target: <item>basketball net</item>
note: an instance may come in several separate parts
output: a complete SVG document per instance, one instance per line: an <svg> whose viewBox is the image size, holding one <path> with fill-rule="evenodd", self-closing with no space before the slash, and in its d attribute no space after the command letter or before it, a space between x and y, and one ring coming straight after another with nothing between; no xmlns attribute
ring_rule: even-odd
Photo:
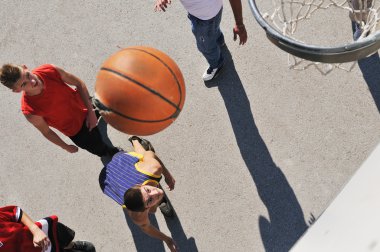
<svg viewBox="0 0 380 252"><path fill-rule="evenodd" d="M272 27L278 30L284 35L303 43L305 43L295 37L298 27L301 22L312 18L313 14L319 10L326 10L330 8L337 8L347 11L349 18L353 21L356 28L354 39L358 41L362 39L377 30L377 25L379 21L379 17L378 12L379 8L375 8L374 5L376 0L343 0L339 1L329 0L271 0L275 8L271 15L264 13L261 15L272 24ZM335 69L340 69L349 72L355 67L356 62L342 63L327 63L315 62L302 59L288 53L288 65L290 69L299 70L304 70L314 66L321 74L326 75L330 73Z"/></svg>

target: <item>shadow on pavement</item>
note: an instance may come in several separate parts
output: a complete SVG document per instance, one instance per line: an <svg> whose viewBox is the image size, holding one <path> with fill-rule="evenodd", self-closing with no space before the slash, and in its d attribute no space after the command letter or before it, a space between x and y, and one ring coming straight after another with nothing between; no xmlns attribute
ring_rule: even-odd
<svg viewBox="0 0 380 252"><path fill-rule="evenodd" d="M137 252L149 252L154 251L160 252L165 250L163 242L157 239L151 237L146 234L136 225L133 222L129 217L126 210L124 212L125 218L130 229L133 237ZM185 251L192 252L198 252L194 237L187 238L181 225L180 221L176 215L170 218L165 217L165 220L173 238L181 252ZM159 227L155 215L150 214L149 218L152 225L159 229ZM158 209L156 214L160 214Z"/></svg>
<svg viewBox="0 0 380 252"><path fill-rule="evenodd" d="M131 231L132 236L136 247L136 251L141 252L151 252L149 251L165 252L165 250L163 242L157 239L151 237L146 234L135 224L133 222L130 218L127 213L127 211L124 211L125 218L128 225ZM154 215L150 215L149 218L152 225L159 229L157 221Z"/></svg>
<svg viewBox="0 0 380 252"><path fill-rule="evenodd" d="M380 76L380 60L378 52L377 52L372 55L368 57L358 60L358 64L361 71L364 79L367 84L378 110L380 113L380 82L379 84ZM354 22L351 22L351 24L353 35L353 39L355 40L359 35L360 37L360 32Z"/></svg>
<svg viewBox="0 0 380 252"><path fill-rule="evenodd" d="M224 101L241 155L249 171L256 186L259 195L268 210L269 219L262 216L259 217L259 227L264 246L266 251L288 251L308 228L304 218L303 212L294 192L280 168L274 163L267 147L260 135L259 131L255 123L250 104L240 79L235 69L231 54L226 46L223 51L226 60L224 68L219 77L213 82L205 83L207 87L217 86Z"/></svg>
<svg viewBox="0 0 380 252"><path fill-rule="evenodd" d="M358 64L361 71L363 75L363 77L366 82L371 93L378 110L380 113L380 60L378 52L376 52L376 53L366 58L359 60L358 59Z"/></svg>

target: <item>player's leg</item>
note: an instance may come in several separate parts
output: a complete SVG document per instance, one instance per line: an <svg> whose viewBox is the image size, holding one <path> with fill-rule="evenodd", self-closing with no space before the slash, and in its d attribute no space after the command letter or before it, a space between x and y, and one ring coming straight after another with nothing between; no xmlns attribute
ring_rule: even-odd
<svg viewBox="0 0 380 252"><path fill-rule="evenodd" d="M222 8L219 13L213 18L209 20L202 20L195 17L190 14L188 16L191 22L192 26L192 31L196 39L197 48L203 55L206 59L209 65L208 70L207 68L202 78L206 81L210 80L217 76L223 65L224 60L221 51L221 45L224 44L224 37L220 29L220 25L222 13Z"/></svg>
<svg viewBox="0 0 380 252"><path fill-rule="evenodd" d="M104 143L104 142L99 131L98 127L93 128L90 132L86 126L85 123L84 124L79 132L74 136L70 137L70 138L77 146L90 152L91 153L96 155L100 157L105 156L107 155L112 156L119 151L119 149L115 147L110 147Z"/></svg>
<svg viewBox="0 0 380 252"><path fill-rule="evenodd" d="M70 228L59 222L57 224L57 238L58 242L60 245L60 249L64 251L67 250L73 251L73 250L77 251L96 252L95 248L93 244L87 241L76 241L72 242L75 236L75 231L74 231Z"/></svg>

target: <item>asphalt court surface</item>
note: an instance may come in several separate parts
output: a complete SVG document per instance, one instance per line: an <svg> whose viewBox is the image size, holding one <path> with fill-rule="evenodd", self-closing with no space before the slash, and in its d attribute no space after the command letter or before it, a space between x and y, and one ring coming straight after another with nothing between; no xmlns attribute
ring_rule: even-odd
<svg viewBox="0 0 380 252"><path fill-rule="evenodd" d="M123 47L141 45L154 47L170 55L182 70L186 85L186 99L184 108L176 122L165 130L148 138L165 164L177 181L175 190L168 193L179 218L165 220L159 211L153 221L162 231L175 239L182 251L288 251L309 227L309 222L322 213L380 141L380 91L379 87L380 63L377 55L363 61L351 72L336 71L325 77L313 69L301 72L288 70L286 54L271 44L252 16L247 2L243 2L243 14L249 37L246 45L240 46L232 40L233 14L226 1L221 26L229 49L224 51L227 61L220 78L206 87L201 77L207 63L197 50L186 13L179 1L174 1L166 13L154 13L152 1L74 1L35 1L6 1L0 10L2 25L0 29L0 63L12 62L33 68L43 63L52 63L80 77L93 94L96 75L102 62L110 55ZM97 251L163 251L167 249L164 244L143 234L126 219L120 207L100 191L97 179L103 165L99 159L84 151L69 154L48 142L24 118L20 110L20 95L11 93L3 86L0 93L2 109L0 117L2 144L0 148L1 171L0 182L0 205L17 204L35 219L55 214L66 224L76 230L76 238L90 240L96 245ZM127 136L107 126L108 137L115 145L131 151Z"/></svg>

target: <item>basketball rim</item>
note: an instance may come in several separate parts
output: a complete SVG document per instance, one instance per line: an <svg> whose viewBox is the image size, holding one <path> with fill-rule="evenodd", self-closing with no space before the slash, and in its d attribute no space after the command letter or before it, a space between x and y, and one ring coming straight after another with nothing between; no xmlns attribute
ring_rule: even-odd
<svg viewBox="0 0 380 252"><path fill-rule="evenodd" d="M271 26L261 14L257 7L255 0L249 0L249 4L253 15L261 27L265 30L267 37L271 42L284 51L297 57L310 61L326 63L342 63L354 61L364 58L376 52L380 47L380 32L377 31L359 40L353 41L347 44L330 47L326 47L306 44L298 41L288 36L282 34Z"/></svg>

